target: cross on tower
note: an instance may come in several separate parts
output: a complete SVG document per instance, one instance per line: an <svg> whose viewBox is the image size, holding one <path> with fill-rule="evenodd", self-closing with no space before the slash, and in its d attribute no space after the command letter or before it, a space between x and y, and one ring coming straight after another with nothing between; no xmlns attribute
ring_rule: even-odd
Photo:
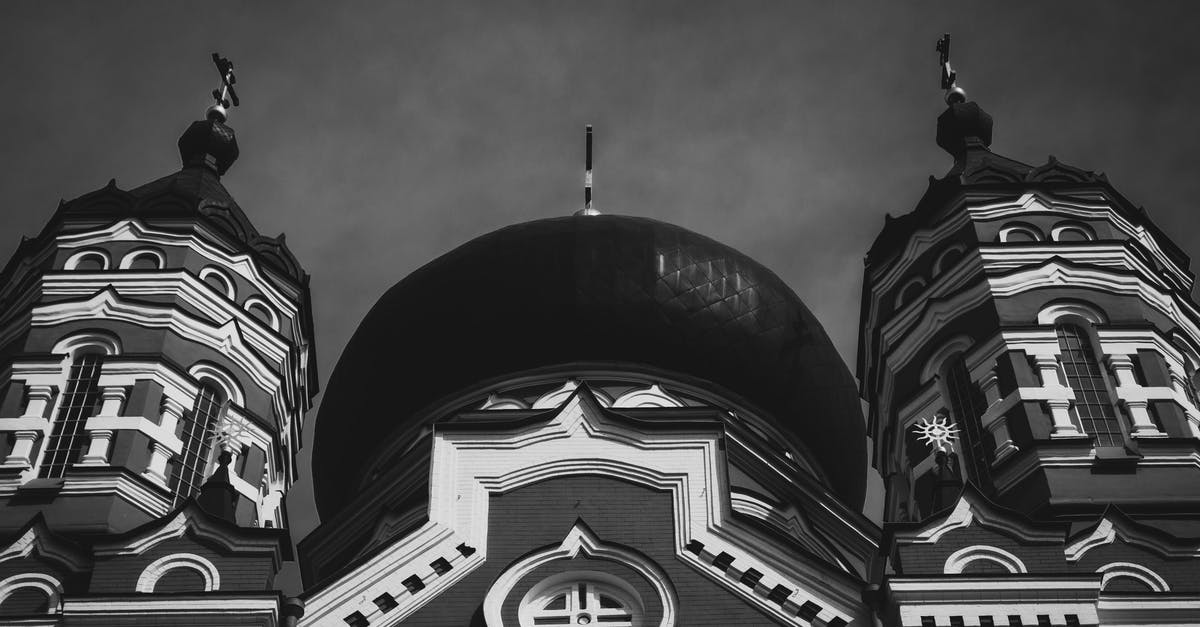
<svg viewBox="0 0 1200 627"><path fill-rule="evenodd" d="M233 87L236 82L236 78L233 72L234 66L229 60L214 52L211 56L221 78L218 88L212 91L212 96L215 100L215 104L209 108L209 117L216 117L221 121L225 120L228 108L239 105L239 99Z"/></svg>
<svg viewBox="0 0 1200 627"><path fill-rule="evenodd" d="M939 65L941 69L941 86L946 92L946 100L949 105L966 101L966 92L956 85L956 73L952 68L950 61L951 38L949 33L945 33L937 42L936 50L939 54Z"/></svg>

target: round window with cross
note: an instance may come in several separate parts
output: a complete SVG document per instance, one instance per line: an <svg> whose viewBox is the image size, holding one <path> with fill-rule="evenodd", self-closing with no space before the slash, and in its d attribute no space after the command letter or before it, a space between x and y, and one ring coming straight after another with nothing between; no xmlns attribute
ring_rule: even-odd
<svg viewBox="0 0 1200 627"><path fill-rule="evenodd" d="M532 588L521 603L520 611L521 627L560 625L594 625L606 627L642 627L644 611L636 592L628 584L606 573L594 572L571 572L550 577Z"/></svg>

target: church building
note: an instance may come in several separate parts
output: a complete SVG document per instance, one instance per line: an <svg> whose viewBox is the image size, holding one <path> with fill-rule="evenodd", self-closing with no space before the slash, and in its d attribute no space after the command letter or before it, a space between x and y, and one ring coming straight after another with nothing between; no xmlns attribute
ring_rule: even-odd
<svg viewBox="0 0 1200 627"><path fill-rule="evenodd" d="M888 219L865 257L857 367L852 373L811 311L776 274L745 254L679 225L596 211L589 202L577 213L508 226L461 245L399 280L367 313L328 379L315 428L312 474L321 525L293 548L285 496L297 478L302 428L319 388L308 275L283 239L261 235L221 182L239 155L228 111L237 104L232 63L213 54L221 79L215 104L179 138L181 170L129 190L110 185L59 205L40 234L21 243L0 279L0 626L515 627L594 624L609 627L789 626L793 627L1200 626L1200 317L1187 256L1103 175L1056 161L1029 165L991 152L993 119L956 85L946 36L939 45L947 107L937 120L936 140L953 163L907 215ZM862 515L869 465L884 478L883 525ZM291 561L299 562L304 593L282 594L276 577Z"/></svg>

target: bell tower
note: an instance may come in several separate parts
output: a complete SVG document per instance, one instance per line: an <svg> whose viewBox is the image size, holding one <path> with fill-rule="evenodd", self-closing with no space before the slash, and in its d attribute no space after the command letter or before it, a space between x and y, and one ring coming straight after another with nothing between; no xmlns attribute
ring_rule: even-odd
<svg viewBox="0 0 1200 627"><path fill-rule="evenodd" d="M296 476L295 458L303 416L317 390L308 277L282 239L260 235L221 182L240 154L235 134L226 121L229 109L238 103L232 63L214 54L221 81L205 119L192 123L178 140L182 169L162 178L126 191L114 183L60 205L40 234L23 242L0 276L0 467L0 532L12 533L40 511L51 529L89 533L120 533L167 514L198 493L222 450L229 452L228 481L235 493L231 514L239 526L285 527L283 497Z"/></svg>

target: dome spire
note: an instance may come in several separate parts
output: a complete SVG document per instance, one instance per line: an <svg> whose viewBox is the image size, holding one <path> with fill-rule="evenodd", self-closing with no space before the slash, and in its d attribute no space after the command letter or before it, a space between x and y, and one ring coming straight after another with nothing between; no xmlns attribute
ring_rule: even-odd
<svg viewBox="0 0 1200 627"><path fill-rule="evenodd" d="M586 125L585 171L584 194L584 207L574 214L588 216L600 215L599 211L593 208L592 199L592 163L593 129L592 125Z"/></svg>
<svg viewBox="0 0 1200 627"><path fill-rule="evenodd" d="M207 108L205 120L193 122L177 142L184 169L196 167L213 172L218 176L223 176L240 154L233 129L225 124L229 109L240 104L233 86L236 82L231 61L213 52L212 59L220 75L220 85L211 92L215 102Z"/></svg>
<svg viewBox="0 0 1200 627"><path fill-rule="evenodd" d="M941 86L945 91L945 98L948 108L938 117L936 143L955 158L954 172L962 172L973 156L978 157L987 153L992 140L992 118L974 102L968 102L965 91L957 85L957 75L950 63L950 34L946 33L937 41L936 50L939 54L939 65L941 69Z"/></svg>

